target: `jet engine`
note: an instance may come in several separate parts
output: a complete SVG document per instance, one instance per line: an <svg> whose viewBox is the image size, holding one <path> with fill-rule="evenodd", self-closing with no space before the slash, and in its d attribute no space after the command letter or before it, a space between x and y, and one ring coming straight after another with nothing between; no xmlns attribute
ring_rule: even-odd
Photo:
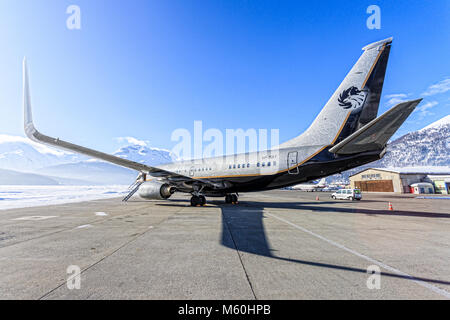
<svg viewBox="0 0 450 320"><path fill-rule="evenodd" d="M159 200L168 199L175 191L175 187L169 185L169 184L156 181L151 181L145 182L139 187L138 195L144 199Z"/></svg>

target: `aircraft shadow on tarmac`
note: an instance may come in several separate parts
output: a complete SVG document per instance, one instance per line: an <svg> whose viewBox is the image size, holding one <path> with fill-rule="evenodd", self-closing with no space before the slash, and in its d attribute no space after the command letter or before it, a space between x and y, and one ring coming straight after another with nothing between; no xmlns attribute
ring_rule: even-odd
<svg viewBox="0 0 450 320"><path fill-rule="evenodd" d="M264 208L284 208L331 212L383 215L395 215L421 217L450 218L449 214L393 211L361 209L359 208L326 207L314 206L307 202L303 203L297 202L279 202L273 203L249 201L245 201L241 202L237 205L225 204L221 201L210 201L209 203L218 206L221 210L222 219L221 244L226 247L243 252L249 253L273 259L317 267L327 268L367 274L367 270L355 267L324 263L283 257L275 255L276 250L272 249L268 240L263 222L264 218ZM449 281L416 277L411 277L394 273L382 272L382 276L412 280L412 279L432 283L450 285ZM158 204L165 206L187 206L182 204L187 201L177 199L164 204ZM326 204L335 204L336 202L331 201L329 202L320 202L321 205Z"/></svg>
<svg viewBox="0 0 450 320"><path fill-rule="evenodd" d="M222 229L221 244L227 247L241 251L279 260L291 262L310 266L328 268L367 274L367 270L353 267L310 261L281 257L274 254L275 250L271 249L270 244L267 238L263 222L264 216L263 208L300 208L308 210L350 212L355 210L364 211L360 213L381 214L375 210L356 209L348 208L323 208L296 203L269 203L247 201L236 206L221 204L220 206L222 213ZM382 272L382 275L395 278L412 279L439 284L450 285L450 282L441 280L406 276L392 273ZM441 214L448 218L450 215ZM389 210L388 214L393 215ZM413 216L418 216L416 212Z"/></svg>

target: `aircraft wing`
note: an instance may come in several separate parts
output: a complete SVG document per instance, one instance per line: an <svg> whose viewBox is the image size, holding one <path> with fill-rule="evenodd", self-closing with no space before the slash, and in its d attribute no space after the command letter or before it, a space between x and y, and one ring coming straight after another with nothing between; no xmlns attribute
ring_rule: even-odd
<svg viewBox="0 0 450 320"><path fill-rule="evenodd" d="M415 100L402 102L389 110L379 117L373 120L343 140L328 150L331 152L338 154L351 154L369 151L373 151L383 149L391 137L398 129L421 101L423 99L419 99Z"/></svg>
<svg viewBox="0 0 450 320"><path fill-rule="evenodd" d="M181 182L186 181L198 181L210 184L208 180L196 179L182 175L155 167L132 161L108 154L81 146L42 134L36 129L33 123L32 116L30 92L29 86L28 71L26 61L24 58L23 67L23 90L24 118L24 129L27 136L33 141L57 147L109 162L121 166L145 173L155 177L163 177L173 181Z"/></svg>

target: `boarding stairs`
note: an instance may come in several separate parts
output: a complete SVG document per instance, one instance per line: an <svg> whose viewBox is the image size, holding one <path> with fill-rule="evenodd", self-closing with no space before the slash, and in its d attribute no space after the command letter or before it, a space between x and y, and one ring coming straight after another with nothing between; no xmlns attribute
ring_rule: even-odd
<svg viewBox="0 0 450 320"><path fill-rule="evenodd" d="M125 202L127 201L136 193L141 185L145 182L145 178L141 175L139 175L136 180L133 184L129 186L128 190L130 190L128 194L121 200Z"/></svg>

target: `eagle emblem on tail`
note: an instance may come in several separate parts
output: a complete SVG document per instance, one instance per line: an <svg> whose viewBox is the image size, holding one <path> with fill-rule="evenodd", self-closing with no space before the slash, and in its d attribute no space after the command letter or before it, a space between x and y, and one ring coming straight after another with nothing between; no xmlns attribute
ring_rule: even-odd
<svg viewBox="0 0 450 320"><path fill-rule="evenodd" d="M346 89L339 95L338 99L339 105L343 107L345 109L349 109L351 108L356 109L360 107L363 103L366 97L366 92L358 89L357 87L353 86L347 89Z"/></svg>

